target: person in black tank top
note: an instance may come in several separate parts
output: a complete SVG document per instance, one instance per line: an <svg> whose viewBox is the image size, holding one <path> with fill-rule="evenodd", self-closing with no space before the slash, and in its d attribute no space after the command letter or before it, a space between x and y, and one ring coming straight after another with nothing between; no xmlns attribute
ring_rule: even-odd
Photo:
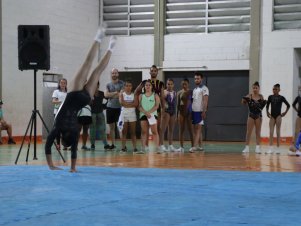
<svg viewBox="0 0 301 226"><path fill-rule="evenodd" d="M269 154L273 154L273 139L274 129L276 125L277 144L277 148L276 153L280 154L279 150L280 142L280 131L281 127L282 117L284 117L288 111L290 107L290 105L287 101L283 96L279 95L280 89L280 85L276 83L273 87L273 95L269 95L266 108L267 115L269 119L270 117L269 124L270 131L269 142L269 150L265 153ZM282 103L286 104L286 108L285 112L281 113ZM269 107L271 104L271 112L269 112Z"/></svg>
<svg viewBox="0 0 301 226"><path fill-rule="evenodd" d="M116 43L116 38L111 36L109 47L105 54L101 60L88 78L90 69L91 69L93 61L99 50L101 41L105 34L105 28L100 28L97 33L94 41L83 64L69 85L68 93L65 100L59 109L56 115L53 127L47 138L45 146L45 151L47 163L51 170L56 170L60 169L53 164L51 153L51 148L58 133L62 133L62 142L64 146L71 146L71 167L70 172L76 172L77 145L79 139L77 115L80 109L89 104L94 93L101 74L106 67L110 59L114 47Z"/></svg>

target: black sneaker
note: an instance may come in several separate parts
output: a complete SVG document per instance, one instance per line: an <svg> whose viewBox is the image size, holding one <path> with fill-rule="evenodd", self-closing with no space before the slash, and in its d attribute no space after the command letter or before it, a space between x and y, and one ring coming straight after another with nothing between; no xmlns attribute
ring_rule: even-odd
<svg viewBox="0 0 301 226"><path fill-rule="evenodd" d="M113 143L110 147L111 150L116 148L116 147Z"/></svg>
<svg viewBox="0 0 301 226"><path fill-rule="evenodd" d="M95 150L95 144L91 144L91 148L89 149L94 150Z"/></svg>
<svg viewBox="0 0 301 226"><path fill-rule="evenodd" d="M16 143L11 137L8 141L8 144L16 144Z"/></svg>
<svg viewBox="0 0 301 226"><path fill-rule="evenodd" d="M132 151L134 152L138 152L138 149L136 148Z"/></svg>
<svg viewBox="0 0 301 226"><path fill-rule="evenodd" d="M90 149L86 146L84 145L80 148L83 150L89 151L88 150Z"/></svg>
<svg viewBox="0 0 301 226"><path fill-rule="evenodd" d="M127 152L127 147L126 146L120 150L123 152Z"/></svg>
<svg viewBox="0 0 301 226"><path fill-rule="evenodd" d="M106 150L111 148L112 147L108 144L107 144L105 145L104 146L105 151Z"/></svg>

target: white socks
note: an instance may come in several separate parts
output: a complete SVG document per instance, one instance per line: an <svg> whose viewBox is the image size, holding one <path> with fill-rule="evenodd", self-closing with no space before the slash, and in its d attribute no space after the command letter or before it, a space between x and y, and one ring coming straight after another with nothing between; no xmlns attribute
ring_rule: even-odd
<svg viewBox="0 0 301 226"><path fill-rule="evenodd" d="M104 23L103 26L99 27L99 29L98 29L96 34L94 40L100 43L102 42L102 40L105 36L106 29L106 25ZM108 50L109 51L113 52L113 50L116 44L116 40L117 40L116 36L111 36L110 39Z"/></svg>
<svg viewBox="0 0 301 226"><path fill-rule="evenodd" d="M98 29L95 37L94 40L100 43L101 43L101 42L105 35L105 31L106 31L105 27L99 27L99 29Z"/></svg>
<svg viewBox="0 0 301 226"><path fill-rule="evenodd" d="M116 44L117 39L116 36L111 36L109 45L108 50L112 52L113 52L113 50Z"/></svg>

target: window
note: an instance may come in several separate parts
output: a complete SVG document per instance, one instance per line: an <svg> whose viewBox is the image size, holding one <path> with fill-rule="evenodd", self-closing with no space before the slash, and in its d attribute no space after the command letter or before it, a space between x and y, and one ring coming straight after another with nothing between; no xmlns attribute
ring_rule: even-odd
<svg viewBox="0 0 301 226"><path fill-rule="evenodd" d="M274 0L274 30L293 29L301 29L301 1L299 0Z"/></svg>
<svg viewBox="0 0 301 226"><path fill-rule="evenodd" d="M250 0L166 0L166 33L170 34L175 33L199 33L222 32L249 31L250 23Z"/></svg>
<svg viewBox="0 0 301 226"><path fill-rule="evenodd" d="M153 34L154 30L154 0L103 0L103 20L107 25L107 35L126 35L149 34Z"/></svg>

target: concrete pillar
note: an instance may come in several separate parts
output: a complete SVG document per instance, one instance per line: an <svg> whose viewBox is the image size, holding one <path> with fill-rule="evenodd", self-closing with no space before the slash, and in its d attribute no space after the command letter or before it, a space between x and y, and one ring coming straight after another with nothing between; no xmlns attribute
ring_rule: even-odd
<svg viewBox="0 0 301 226"><path fill-rule="evenodd" d="M2 86L2 0L0 0L0 99L2 99L2 89L3 91Z"/></svg>
<svg viewBox="0 0 301 226"><path fill-rule="evenodd" d="M165 24L165 1L159 0L155 0L154 17L154 64L158 66L156 67L161 67L163 66L164 54L164 44ZM163 71L159 69L158 79L163 80L164 78Z"/></svg>
<svg viewBox="0 0 301 226"><path fill-rule="evenodd" d="M250 64L249 81L249 85L251 91L252 84L256 81L259 81L260 75L260 63L261 41L261 0L252 0L250 1L251 7L250 28Z"/></svg>

